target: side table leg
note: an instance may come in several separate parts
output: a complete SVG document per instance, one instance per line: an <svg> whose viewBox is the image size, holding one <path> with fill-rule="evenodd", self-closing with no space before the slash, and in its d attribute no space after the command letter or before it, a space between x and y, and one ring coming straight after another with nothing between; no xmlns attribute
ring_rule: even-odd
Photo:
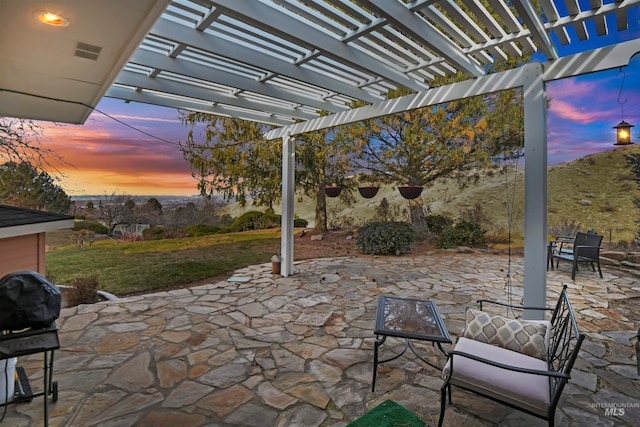
<svg viewBox="0 0 640 427"><path fill-rule="evenodd" d="M374 344L374 361L372 379L372 392L376 391L375 390L375 386L377 373L377 368L379 361L378 356L378 352L379 348L384 342L386 338L386 335L381 337L383 338L381 339L380 340L378 335L376 335L376 340Z"/></svg>

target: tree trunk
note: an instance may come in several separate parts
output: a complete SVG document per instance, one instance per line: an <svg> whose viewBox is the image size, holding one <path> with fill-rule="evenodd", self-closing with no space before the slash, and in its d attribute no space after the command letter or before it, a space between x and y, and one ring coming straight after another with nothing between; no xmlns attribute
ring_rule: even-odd
<svg viewBox="0 0 640 427"><path fill-rule="evenodd" d="M316 192L316 197L315 220L315 229L322 231L327 231L327 220L326 197L324 187L320 186Z"/></svg>
<svg viewBox="0 0 640 427"><path fill-rule="evenodd" d="M429 232L428 228L427 221L423 207L422 198L417 199L409 201L409 208L411 219L411 221L418 236L426 236Z"/></svg>

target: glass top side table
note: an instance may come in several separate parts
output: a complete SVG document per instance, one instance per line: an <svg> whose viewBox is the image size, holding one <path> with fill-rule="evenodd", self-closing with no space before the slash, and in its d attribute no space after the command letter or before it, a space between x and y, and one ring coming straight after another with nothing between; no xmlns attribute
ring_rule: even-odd
<svg viewBox="0 0 640 427"><path fill-rule="evenodd" d="M411 343L411 340L431 342L439 348L442 353L446 355L446 351L442 348L441 343L452 343L451 338L438 309L436 304L432 301L401 298L385 296L379 296L375 327L376 340L374 346L374 361L372 385L372 392L374 391L378 364L394 360L401 356L409 349L421 360L429 365L439 369L435 364L419 355ZM387 336L405 338L406 342L404 349L398 354L385 360L378 360L379 347L385 342Z"/></svg>

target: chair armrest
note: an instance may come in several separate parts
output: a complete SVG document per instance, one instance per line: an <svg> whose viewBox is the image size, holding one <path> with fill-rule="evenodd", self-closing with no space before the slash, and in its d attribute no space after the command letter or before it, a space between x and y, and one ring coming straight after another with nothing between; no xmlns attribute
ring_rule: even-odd
<svg viewBox="0 0 640 427"><path fill-rule="evenodd" d="M541 310L552 311L553 309L554 308L540 307L534 307L515 305L508 304L490 300L486 299L481 299L476 301L479 305L481 311L483 303L492 304L501 306L511 308L526 310Z"/></svg>
<svg viewBox="0 0 640 427"><path fill-rule="evenodd" d="M574 252L576 252L583 248L590 249L595 249L600 250L601 247L599 246L583 245L579 245L574 247Z"/></svg>
<svg viewBox="0 0 640 427"><path fill-rule="evenodd" d="M523 368L516 366L508 365L497 362L472 354L455 350L448 351L450 363L449 367L450 368L450 377L454 370L453 356L455 355L472 359L473 360L503 369L518 372L535 375L567 379L567 380L572 377L568 374L563 372L553 371L546 371Z"/></svg>

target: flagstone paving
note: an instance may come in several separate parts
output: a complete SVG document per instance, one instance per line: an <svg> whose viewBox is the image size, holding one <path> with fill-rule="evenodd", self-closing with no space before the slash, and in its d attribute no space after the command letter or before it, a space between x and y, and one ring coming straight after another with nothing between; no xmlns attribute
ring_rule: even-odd
<svg viewBox="0 0 640 427"><path fill-rule="evenodd" d="M441 252L419 257L379 257L316 259L296 263L296 274L288 278L272 275L270 263L235 271L235 280L64 309L58 322L61 347L55 354L54 378L59 384L59 401L50 405L50 426L195 426L304 426L341 427L388 398L412 410L426 422L438 423L441 380L438 372L409 354L380 366L375 392L371 392L375 314L378 295L435 300L454 339L462 328L465 308L482 298L521 303L523 262L521 257L510 261L502 254ZM637 278L606 270L604 279L582 269L572 282L569 271L555 270L548 273L549 302L555 301L562 284L567 283L579 324L587 336L569 384L565 390L556 415L556 426L640 426L640 387L633 342L628 341L640 325L639 313L640 283ZM543 421L492 402L454 389L452 406L447 407L445 426L523 425L547 425ZM8 407L3 425L23 427L44 425L42 397ZM20 357L18 365L27 368L33 389L40 388L42 356ZM418 351L440 365L445 361L435 346L416 344ZM402 347L401 340L387 339L382 356ZM617 404L617 412L604 412Z"/></svg>

